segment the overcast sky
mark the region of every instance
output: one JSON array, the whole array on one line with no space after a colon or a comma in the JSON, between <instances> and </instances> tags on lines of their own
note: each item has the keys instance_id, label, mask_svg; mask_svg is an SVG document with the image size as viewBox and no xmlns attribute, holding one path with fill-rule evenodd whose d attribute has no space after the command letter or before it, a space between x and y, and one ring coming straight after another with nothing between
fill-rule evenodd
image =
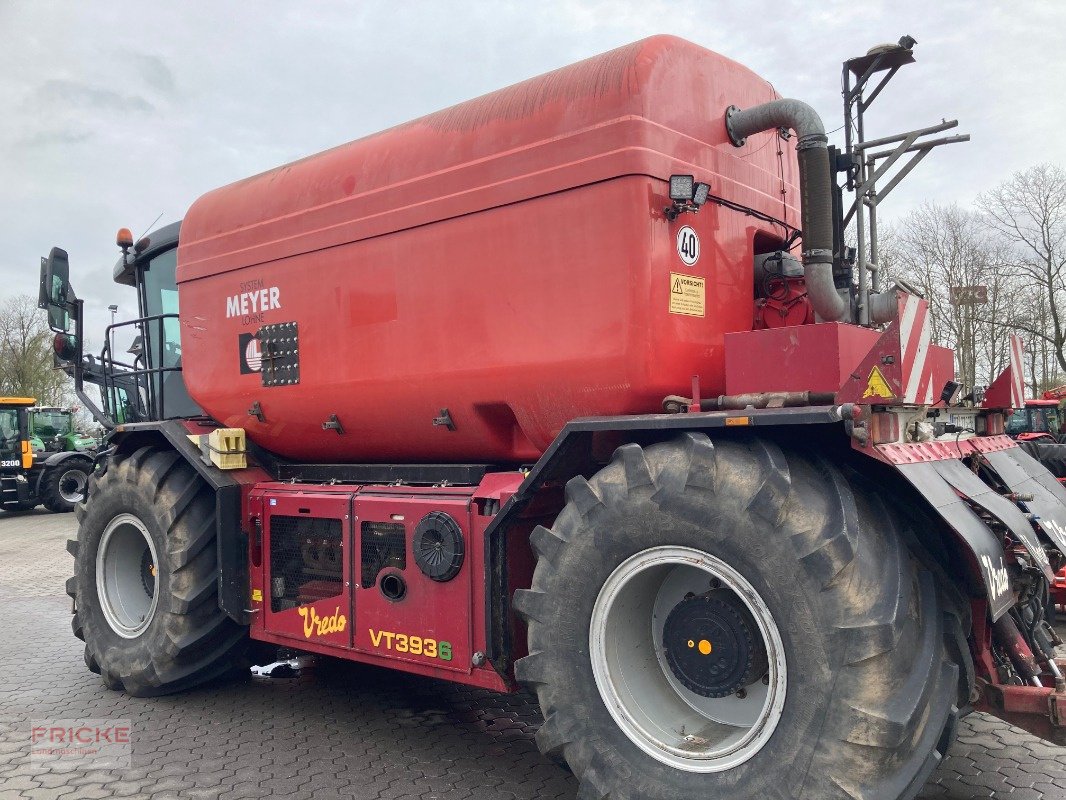
<instances>
[{"instance_id":1,"label":"overcast sky","mask_svg":"<svg viewBox=\"0 0 1066 800\"><path fill-rule=\"evenodd\" d=\"M927 199L965 203L1021 168L1043 161L1065 163L1061 151L1066 125L1066 1L1005 2L918 0L789 1L491 2L223 2L60 2L0 0L0 297L36 292L39 257L55 244L69 251L74 285L88 307L87 335L98 348L109 302L121 305L120 318L136 312L132 290L111 283L115 230L126 225L138 236L150 226L179 220L195 198L210 189L652 34L673 33L742 62L772 82L780 94L807 100L821 112L830 130L841 125L840 63L878 43L896 41L904 33L917 38L917 64L903 69L870 112L869 137L956 118L973 142L941 149L914 171L881 213L895 217Z\"/></svg>"}]
</instances>

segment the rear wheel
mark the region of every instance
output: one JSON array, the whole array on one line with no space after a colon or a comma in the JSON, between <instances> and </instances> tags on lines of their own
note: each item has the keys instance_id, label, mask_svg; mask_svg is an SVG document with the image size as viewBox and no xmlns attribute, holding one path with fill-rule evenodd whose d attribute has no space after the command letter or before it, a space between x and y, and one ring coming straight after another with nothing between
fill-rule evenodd
<instances>
[{"instance_id":1,"label":"rear wheel","mask_svg":"<svg viewBox=\"0 0 1066 800\"><path fill-rule=\"evenodd\" d=\"M92 471L92 462L84 458L69 458L49 469L42 478L41 495L43 504L52 512L63 513L72 511L77 503L81 502L85 499L89 476Z\"/></svg>"},{"instance_id":2,"label":"rear wheel","mask_svg":"<svg viewBox=\"0 0 1066 800\"><path fill-rule=\"evenodd\" d=\"M528 622L529 656L516 663L516 675L536 691L546 721L536 738L543 752L565 759L582 782L581 798L698 798L721 795L772 798L899 798L915 796L951 741L959 703L962 615L903 543L903 521L878 496L827 462L786 452L760 440L713 443L702 434L648 447L625 445L591 481L576 477L567 486L567 505L551 529L537 528L531 540L539 556L532 589L515 593L515 607Z\"/></svg>"},{"instance_id":3,"label":"rear wheel","mask_svg":"<svg viewBox=\"0 0 1066 800\"><path fill-rule=\"evenodd\" d=\"M247 629L234 623L218 606L214 499L211 490L176 452L144 447L128 457L116 459L102 477L93 477L90 501L77 507L80 523L78 538L67 546L75 556L75 575L67 583L67 592L75 599L76 609L72 622L74 634L85 641L85 662L89 669L102 675L107 685L136 696L151 696L183 690L246 667Z\"/></svg>"}]
</instances>

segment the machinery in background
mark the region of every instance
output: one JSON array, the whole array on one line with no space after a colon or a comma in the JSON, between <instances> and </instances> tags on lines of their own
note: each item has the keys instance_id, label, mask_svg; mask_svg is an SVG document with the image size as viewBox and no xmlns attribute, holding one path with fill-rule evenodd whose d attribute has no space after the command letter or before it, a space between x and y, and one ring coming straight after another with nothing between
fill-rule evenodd
<instances>
[{"instance_id":1,"label":"machinery in background","mask_svg":"<svg viewBox=\"0 0 1066 800\"><path fill-rule=\"evenodd\" d=\"M92 454L99 442L94 438L76 430L76 409L35 406L29 410L28 426L32 450L48 453L63 452L76 452Z\"/></svg>"},{"instance_id":2,"label":"machinery in background","mask_svg":"<svg viewBox=\"0 0 1066 800\"><path fill-rule=\"evenodd\" d=\"M74 432L71 412L58 409L44 409L37 407L35 398L15 397L0 397L0 511L11 513L30 510L43 503L52 512L69 512L85 497L89 475L92 470L95 441Z\"/></svg>"}]
</instances>

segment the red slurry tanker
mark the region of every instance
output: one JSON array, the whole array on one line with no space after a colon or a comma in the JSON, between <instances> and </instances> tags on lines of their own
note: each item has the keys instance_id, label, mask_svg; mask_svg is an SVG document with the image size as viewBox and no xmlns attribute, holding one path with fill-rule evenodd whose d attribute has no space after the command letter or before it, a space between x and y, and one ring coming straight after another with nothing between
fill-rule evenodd
<instances>
[{"instance_id":1,"label":"red slurry tanker","mask_svg":"<svg viewBox=\"0 0 1066 800\"><path fill-rule=\"evenodd\" d=\"M176 692L244 667L270 645L323 654L507 692L530 686L545 713L537 744L570 764L588 798L726 797L912 798L951 743L959 716L978 707L1060 742L1065 689L1045 613L1051 579L1066 559L1066 491L1004 433L1004 415L1018 406L1016 363L976 406L954 380L952 351L931 344L926 301L901 285L883 286L877 268L876 208L919 157L962 136L935 136L956 123L867 140L862 114L890 77L914 59L910 37L844 63L846 144L830 148L821 117L735 62L674 37L653 37L217 190L197 199L183 220L136 242L123 230L116 280L139 289L141 318L114 326L139 337L130 359L106 348L97 360L81 354L81 304L70 287L66 254L56 247L42 266L42 300L57 331L57 357L102 391L98 419L111 427L72 541L74 634L85 641L85 663L111 687L139 696ZM844 229L857 224L856 248L845 245Z\"/></svg>"}]
</instances>

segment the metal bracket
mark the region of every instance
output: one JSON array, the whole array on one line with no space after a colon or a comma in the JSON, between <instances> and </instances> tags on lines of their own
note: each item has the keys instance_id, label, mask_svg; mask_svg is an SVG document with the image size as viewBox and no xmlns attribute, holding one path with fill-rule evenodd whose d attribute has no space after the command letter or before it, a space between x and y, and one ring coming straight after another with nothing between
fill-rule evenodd
<instances>
[{"instance_id":1,"label":"metal bracket","mask_svg":"<svg viewBox=\"0 0 1066 800\"><path fill-rule=\"evenodd\" d=\"M445 427L450 431L456 431L456 426L447 408L442 408L438 416L433 418L432 424L435 426L440 426Z\"/></svg>"},{"instance_id":2,"label":"metal bracket","mask_svg":"<svg viewBox=\"0 0 1066 800\"><path fill-rule=\"evenodd\" d=\"M266 418L259 402L256 399L246 413L250 416L255 416L260 423L266 422Z\"/></svg>"},{"instance_id":3,"label":"metal bracket","mask_svg":"<svg viewBox=\"0 0 1066 800\"><path fill-rule=\"evenodd\" d=\"M346 433L336 414L331 414L329 419L322 423L322 430L335 430L340 435Z\"/></svg>"}]
</instances>

